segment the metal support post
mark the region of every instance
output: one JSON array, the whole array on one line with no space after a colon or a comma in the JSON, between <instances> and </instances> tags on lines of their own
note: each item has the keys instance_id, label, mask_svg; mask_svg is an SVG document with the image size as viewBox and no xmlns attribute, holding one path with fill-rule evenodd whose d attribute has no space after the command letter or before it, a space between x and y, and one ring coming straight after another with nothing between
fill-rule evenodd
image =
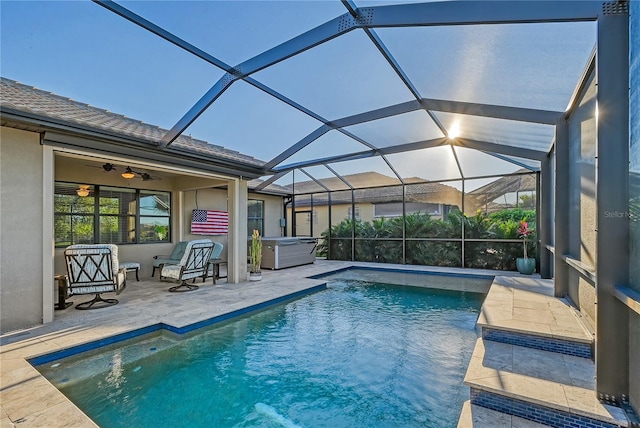
<instances>
[{"instance_id":1,"label":"metal support post","mask_svg":"<svg viewBox=\"0 0 640 428\"><path fill-rule=\"evenodd\" d=\"M570 177L570 165L568 125L564 119L560 119L556 125L555 138L555 155L556 157L554 178L555 176L554 231L555 235L554 240L555 251L554 260L555 275L554 276L554 293L556 297L563 297L568 294L569 276L569 268L563 258L569 251L569 223L570 201L569 189Z\"/></svg>"},{"instance_id":2,"label":"metal support post","mask_svg":"<svg viewBox=\"0 0 640 428\"><path fill-rule=\"evenodd\" d=\"M552 217L553 184L552 180L553 176L551 160L548 156L541 162L541 173L537 175L539 179L537 188L538 211L540 217L538 221L538 249L540 264L540 274L542 278L552 278L552 274L551 261L552 255L547 247L552 245L551 237L552 223Z\"/></svg>"},{"instance_id":3,"label":"metal support post","mask_svg":"<svg viewBox=\"0 0 640 428\"><path fill-rule=\"evenodd\" d=\"M597 203L596 231L596 299L597 303L595 360L596 366L596 388L600 399L618 403L623 394L629 395L629 312L622 302L615 297L615 286L629 284L628 189L629 137L629 27L628 4L624 2L603 3L603 12L598 21L596 65L596 75L598 84L597 103L596 199Z\"/></svg>"}]
</instances>

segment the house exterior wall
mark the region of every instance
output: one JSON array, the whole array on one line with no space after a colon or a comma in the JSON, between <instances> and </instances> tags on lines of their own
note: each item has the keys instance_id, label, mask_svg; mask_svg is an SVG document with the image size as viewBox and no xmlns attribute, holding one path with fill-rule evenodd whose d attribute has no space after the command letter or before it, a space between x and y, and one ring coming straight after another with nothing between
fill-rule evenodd
<instances>
[{"instance_id":1,"label":"house exterior wall","mask_svg":"<svg viewBox=\"0 0 640 428\"><path fill-rule=\"evenodd\" d=\"M2 333L43 323L43 161L43 150L37 133L2 127L0 131L0 194L0 327ZM53 295L54 281L52 277L50 287Z\"/></svg>"},{"instance_id":2,"label":"house exterior wall","mask_svg":"<svg viewBox=\"0 0 640 428\"><path fill-rule=\"evenodd\" d=\"M249 193L249 199L264 201L264 237L279 237L284 235L284 228L280 226L280 221L284 216L283 197L278 196Z\"/></svg>"},{"instance_id":3,"label":"house exterior wall","mask_svg":"<svg viewBox=\"0 0 640 428\"><path fill-rule=\"evenodd\" d=\"M229 211L227 203L227 193L226 189L201 189L197 190L189 191L184 192L183 199L182 213L184 220L183 228L181 232L182 240L186 241L200 239L211 239L212 241L222 243L224 248L220 258L227 259L228 241L228 235L196 235L192 234L190 229L192 213L194 209L216 210L223 211Z\"/></svg>"},{"instance_id":4,"label":"house exterior wall","mask_svg":"<svg viewBox=\"0 0 640 428\"><path fill-rule=\"evenodd\" d=\"M595 270L596 250L596 201L595 188L596 166L596 122L595 118L596 92L595 76L592 75L586 88L580 96L578 106L572 113L568 122L570 159L570 163L560 167L569 169L569 249L570 256L578 260L590 270ZM569 297L586 317L591 325L595 325L595 287L576 272L572 270L568 287Z\"/></svg>"},{"instance_id":5,"label":"house exterior wall","mask_svg":"<svg viewBox=\"0 0 640 428\"><path fill-rule=\"evenodd\" d=\"M190 234L190 221L193 210L197 208L201 209L229 211L227 200L227 189L199 189L201 190L184 192L183 200L184 202L182 213L185 219L184 227L182 231L183 240L204 239L211 239L215 242L220 242L225 246L222 255L222 259L227 259L228 239L228 235L207 236ZM283 216L283 208L282 197L276 196L257 194L249 194L249 199L264 200L264 236L275 237L282 236L282 229L280 226L280 220Z\"/></svg>"}]
</instances>

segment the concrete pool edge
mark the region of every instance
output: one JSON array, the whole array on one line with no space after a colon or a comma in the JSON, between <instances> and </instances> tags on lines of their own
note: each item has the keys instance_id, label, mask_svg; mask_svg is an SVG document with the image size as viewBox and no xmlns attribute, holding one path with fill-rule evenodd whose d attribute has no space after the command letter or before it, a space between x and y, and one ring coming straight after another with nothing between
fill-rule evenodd
<instances>
[{"instance_id":1,"label":"concrete pool edge","mask_svg":"<svg viewBox=\"0 0 640 428\"><path fill-rule=\"evenodd\" d=\"M36 366L48 363L53 361L121 342L130 339L154 332L163 330L182 335L198 329L203 328L227 321L230 321L238 317L261 311L277 305L289 302L326 289L326 283L317 285L269 300L239 309L234 310L211 318L193 323L183 327L178 327L162 322L139 328L126 332L121 333L56 351L31 357L26 359L31 365Z\"/></svg>"}]
</instances>

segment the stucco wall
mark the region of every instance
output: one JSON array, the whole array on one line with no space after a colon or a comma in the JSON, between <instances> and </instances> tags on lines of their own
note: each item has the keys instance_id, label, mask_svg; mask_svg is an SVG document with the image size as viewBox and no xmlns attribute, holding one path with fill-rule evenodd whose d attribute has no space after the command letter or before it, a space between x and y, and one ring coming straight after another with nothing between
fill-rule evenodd
<instances>
[{"instance_id":1,"label":"stucco wall","mask_svg":"<svg viewBox=\"0 0 640 428\"><path fill-rule=\"evenodd\" d=\"M595 188L596 166L596 123L595 118L596 96L596 88L594 75L592 75L585 90L581 95L578 107L572 114L568 124L570 148L569 177L570 182L569 191L570 204L569 211L569 255L578 260L591 270L595 270L596 250L596 201ZM595 287L578 274L572 270L568 287L569 296L592 325L595 325Z\"/></svg>"},{"instance_id":2,"label":"stucco wall","mask_svg":"<svg viewBox=\"0 0 640 428\"><path fill-rule=\"evenodd\" d=\"M182 232L184 240L199 239L211 239L215 242L220 242L225 246L221 257L227 259L227 235L212 236L194 235L190 234L190 220L193 210L197 208L202 209L228 211L227 200L227 189L201 189L196 191L189 191L184 193L183 208L183 215L185 219L185 224ZM264 236L271 237L275 237L282 236L282 229L280 226L280 220L283 216L283 207L282 198L276 196L256 194L251 193L248 197L251 199L264 200Z\"/></svg>"},{"instance_id":3,"label":"stucco wall","mask_svg":"<svg viewBox=\"0 0 640 428\"><path fill-rule=\"evenodd\" d=\"M9 331L42 323L43 292L43 151L39 141L39 134L2 127L0 131L0 310L0 328L3 333ZM52 277L51 286L53 291L54 282Z\"/></svg>"},{"instance_id":4,"label":"stucco wall","mask_svg":"<svg viewBox=\"0 0 640 428\"><path fill-rule=\"evenodd\" d=\"M264 195L249 193L248 198L251 199L264 201L264 237L279 237L284 235L284 228L280 226L280 221L284 216L283 198L278 196Z\"/></svg>"},{"instance_id":5,"label":"stucco wall","mask_svg":"<svg viewBox=\"0 0 640 428\"><path fill-rule=\"evenodd\" d=\"M227 257L228 242L227 235L208 236L191 234L190 228L192 213L194 209L216 210L224 211L228 211L227 200L227 193L226 189L201 189L197 190L184 192L183 201L182 214L185 219L182 232L182 240L210 239L215 242L221 242L224 246L222 255L223 259Z\"/></svg>"}]
</instances>

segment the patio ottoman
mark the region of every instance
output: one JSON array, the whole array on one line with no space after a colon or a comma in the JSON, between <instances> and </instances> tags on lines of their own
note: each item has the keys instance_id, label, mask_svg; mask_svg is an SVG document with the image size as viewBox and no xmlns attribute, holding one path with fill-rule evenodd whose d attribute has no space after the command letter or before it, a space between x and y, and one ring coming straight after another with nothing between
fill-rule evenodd
<instances>
[{"instance_id":1,"label":"patio ottoman","mask_svg":"<svg viewBox=\"0 0 640 428\"><path fill-rule=\"evenodd\" d=\"M122 268L126 269L127 273L135 270L136 280L139 281L139 275L140 263L134 262L122 262L120 263L119 264L119 268L122 269Z\"/></svg>"}]
</instances>

